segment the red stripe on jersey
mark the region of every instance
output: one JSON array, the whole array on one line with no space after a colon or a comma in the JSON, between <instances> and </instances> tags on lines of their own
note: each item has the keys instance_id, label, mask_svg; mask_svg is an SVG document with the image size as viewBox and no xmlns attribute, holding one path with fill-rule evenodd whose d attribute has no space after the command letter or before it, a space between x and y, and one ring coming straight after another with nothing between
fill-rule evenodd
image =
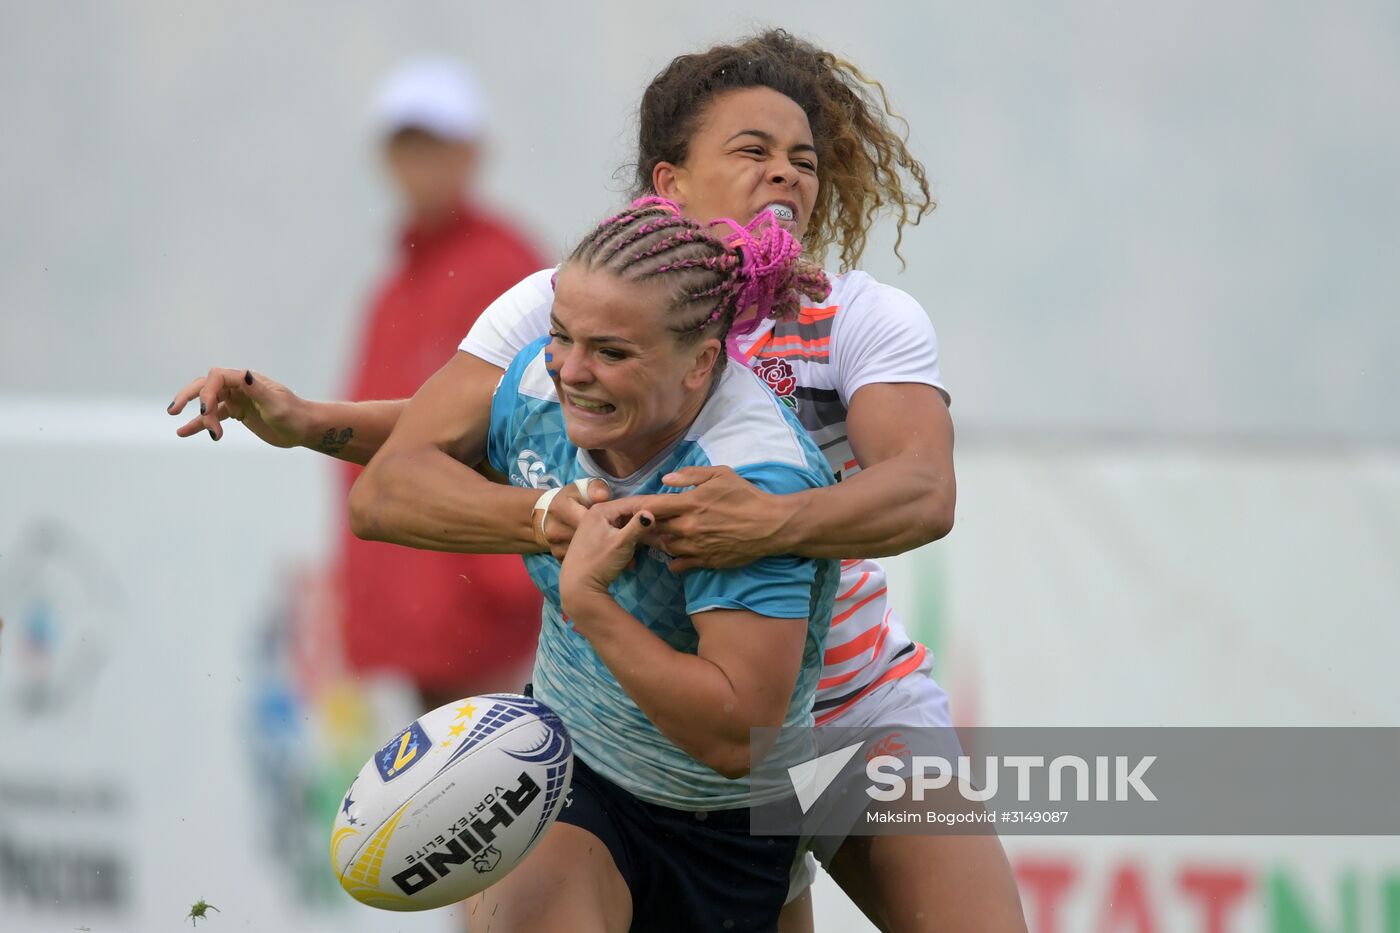
<instances>
[{"instance_id":1,"label":"red stripe on jersey","mask_svg":"<svg viewBox=\"0 0 1400 933\"><path fill-rule=\"evenodd\" d=\"M760 337L748 350L744 351L744 357L746 361L751 361L767 344L772 339L773 331L769 330Z\"/></svg>"},{"instance_id":2,"label":"red stripe on jersey","mask_svg":"<svg viewBox=\"0 0 1400 933\"><path fill-rule=\"evenodd\" d=\"M828 666L838 664L855 658L882 642L889 629L887 621L882 621L881 625L867 631L852 641L827 650L824 656L824 665Z\"/></svg>"},{"instance_id":3,"label":"red stripe on jersey","mask_svg":"<svg viewBox=\"0 0 1400 933\"><path fill-rule=\"evenodd\" d=\"M852 588L835 598L837 603L845 600L853 595L866 583L871 575L871 571L866 571Z\"/></svg>"},{"instance_id":4,"label":"red stripe on jersey","mask_svg":"<svg viewBox=\"0 0 1400 933\"><path fill-rule=\"evenodd\" d=\"M799 322L804 323L809 323L828 319L835 316L840 309L840 305L833 305L821 308L809 307L800 308L799 317Z\"/></svg>"},{"instance_id":5,"label":"red stripe on jersey","mask_svg":"<svg viewBox=\"0 0 1400 933\"><path fill-rule=\"evenodd\" d=\"M886 612L884 623L881 628L879 637L874 646L871 658L859 667L840 675L820 680L817 688L819 692L850 682L869 670L871 666L879 660L884 641L889 632L888 621L892 610Z\"/></svg>"},{"instance_id":6,"label":"red stripe on jersey","mask_svg":"<svg viewBox=\"0 0 1400 933\"><path fill-rule=\"evenodd\" d=\"M882 596L887 592L887 587L882 587L878 591L863 599L852 607L833 618L830 625L833 628L851 617L853 614L873 600Z\"/></svg>"},{"instance_id":7,"label":"red stripe on jersey","mask_svg":"<svg viewBox=\"0 0 1400 933\"><path fill-rule=\"evenodd\" d=\"M867 665L842 674L820 680L817 687L818 692L834 687L842 685L850 681L867 669Z\"/></svg>"},{"instance_id":8,"label":"red stripe on jersey","mask_svg":"<svg viewBox=\"0 0 1400 933\"><path fill-rule=\"evenodd\" d=\"M879 660L879 651L881 644L885 644L885 636L882 635L875 647L875 653L867 663L862 664L853 671L847 671L842 674L834 674L830 677L824 678L816 684L816 691L821 692L842 684L849 684L866 671L871 670L871 665ZM885 609L885 620L881 624L889 633L889 616L895 615L895 609Z\"/></svg>"},{"instance_id":9,"label":"red stripe on jersey","mask_svg":"<svg viewBox=\"0 0 1400 933\"><path fill-rule=\"evenodd\" d=\"M853 698L840 706L817 717L815 721L815 725L825 725L849 709L874 690L886 683L906 676L916 671L925 658L927 651L923 645L916 643L916 649L911 656L888 670L884 674L862 690Z\"/></svg>"},{"instance_id":10,"label":"red stripe on jersey","mask_svg":"<svg viewBox=\"0 0 1400 933\"><path fill-rule=\"evenodd\" d=\"M830 357L829 351L822 349L811 349L800 346L786 348L765 350L765 357L773 357L781 359L799 359L818 362L828 361Z\"/></svg>"},{"instance_id":11,"label":"red stripe on jersey","mask_svg":"<svg viewBox=\"0 0 1400 933\"><path fill-rule=\"evenodd\" d=\"M814 352L825 352L829 350L830 336L809 340L805 339L798 335L788 335L783 337L770 340L769 352L779 352L798 347L802 347Z\"/></svg>"}]
</instances>

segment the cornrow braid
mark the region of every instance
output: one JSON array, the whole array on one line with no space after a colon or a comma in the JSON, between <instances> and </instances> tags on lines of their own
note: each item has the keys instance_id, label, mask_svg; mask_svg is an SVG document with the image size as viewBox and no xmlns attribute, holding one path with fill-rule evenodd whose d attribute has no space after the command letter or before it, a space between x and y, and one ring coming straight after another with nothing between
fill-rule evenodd
<instances>
[{"instance_id":1,"label":"cornrow braid","mask_svg":"<svg viewBox=\"0 0 1400 933\"><path fill-rule=\"evenodd\" d=\"M745 333L766 316L794 317L805 299L824 301L831 286L823 270L801 260L801 245L766 212L747 225L725 219L706 226L683 216L673 202L653 196L636 199L623 211L603 221L579 243L565 262L605 271L627 281L666 283L671 299L666 311L672 319L668 329L686 342L712 334L728 347L727 355L738 354L729 334L739 311L754 309L757 315L744 323Z\"/></svg>"}]
</instances>

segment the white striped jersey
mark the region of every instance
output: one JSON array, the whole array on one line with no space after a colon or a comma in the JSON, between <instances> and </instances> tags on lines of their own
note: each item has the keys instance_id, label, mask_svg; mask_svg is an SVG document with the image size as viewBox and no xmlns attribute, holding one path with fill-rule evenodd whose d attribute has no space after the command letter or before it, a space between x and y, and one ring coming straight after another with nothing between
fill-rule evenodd
<instances>
[{"instance_id":1,"label":"white striped jersey","mask_svg":"<svg viewBox=\"0 0 1400 933\"><path fill-rule=\"evenodd\" d=\"M739 343L751 367L792 410L821 449L838 480L861 469L851 449L845 422L850 400L861 387L874 383L915 383L931 385L947 396L939 374L936 334L924 310L911 296L860 271L832 276L832 292L822 307L805 308L794 321L766 321ZM817 725L831 723L875 687L918 670L928 651L911 640L888 604L885 573L876 560L844 560L814 704ZM491 304L473 326L459 348L505 369L524 346L548 333L553 294L550 269L531 275Z\"/></svg>"}]
</instances>

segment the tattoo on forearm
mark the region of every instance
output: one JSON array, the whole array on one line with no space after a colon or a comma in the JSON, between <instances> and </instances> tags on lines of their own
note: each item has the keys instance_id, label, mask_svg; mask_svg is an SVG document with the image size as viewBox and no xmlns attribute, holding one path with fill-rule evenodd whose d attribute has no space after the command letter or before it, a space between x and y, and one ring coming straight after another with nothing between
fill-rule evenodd
<instances>
[{"instance_id":1,"label":"tattoo on forearm","mask_svg":"<svg viewBox=\"0 0 1400 933\"><path fill-rule=\"evenodd\" d=\"M320 441L319 448L321 452L333 455L340 453L353 437L353 429L348 427L338 431L333 428L327 430Z\"/></svg>"}]
</instances>

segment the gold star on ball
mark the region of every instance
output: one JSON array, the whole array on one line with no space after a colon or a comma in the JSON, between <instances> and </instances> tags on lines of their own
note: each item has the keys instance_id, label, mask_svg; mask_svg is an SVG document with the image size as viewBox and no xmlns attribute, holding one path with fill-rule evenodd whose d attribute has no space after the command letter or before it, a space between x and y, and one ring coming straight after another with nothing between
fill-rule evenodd
<instances>
[{"instance_id":1,"label":"gold star on ball","mask_svg":"<svg viewBox=\"0 0 1400 933\"><path fill-rule=\"evenodd\" d=\"M474 714L476 707L469 702L465 702L462 706L458 707L455 718L458 719L467 718L471 718Z\"/></svg>"}]
</instances>

